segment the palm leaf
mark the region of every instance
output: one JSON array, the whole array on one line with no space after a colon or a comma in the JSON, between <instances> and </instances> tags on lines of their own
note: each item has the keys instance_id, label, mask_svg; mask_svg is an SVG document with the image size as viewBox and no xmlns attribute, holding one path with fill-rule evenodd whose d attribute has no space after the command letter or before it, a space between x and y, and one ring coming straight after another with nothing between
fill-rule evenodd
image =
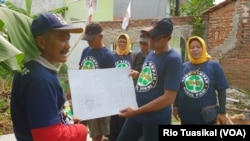
<instances>
[{"instance_id":1,"label":"palm leaf","mask_svg":"<svg viewBox=\"0 0 250 141\"><path fill-rule=\"evenodd\" d=\"M6 40L4 37L0 36L0 61L1 71L4 70L18 71L21 70L22 62L24 58L24 54Z\"/></svg>"},{"instance_id":2,"label":"palm leaf","mask_svg":"<svg viewBox=\"0 0 250 141\"><path fill-rule=\"evenodd\" d=\"M23 9L16 6L12 3L8 1L6 1L6 5L8 8L23 14L26 15L27 15L27 12Z\"/></svg>"},{"instance_id":3,"label":"palm leaf","mask_svg":"<svg viewBox=\"0 0 250 141\"><path fill-rule=\"evenodd\" d=\"M31 8L32 4L32 0L26 0L26 5L27 15L30 16Z\"/></svg>"},{"instance_id":4,"label":"palm leaf","mask_svg":"<svg viewBox=\"0 0 250 141\"><path fill-rule=\"evenodd\" d=\"M31 24L33 19L25 15L9 9L0 7L0 20L2 20L5 24L7 29L7 33L9 38L9 42L19 50L23 52L25 56L24 57L24 62L30 61L31 60L38 56L40 53L37 47L36 46L34 39L31 32L30 27Z\"/></svg>"}]
</instances>

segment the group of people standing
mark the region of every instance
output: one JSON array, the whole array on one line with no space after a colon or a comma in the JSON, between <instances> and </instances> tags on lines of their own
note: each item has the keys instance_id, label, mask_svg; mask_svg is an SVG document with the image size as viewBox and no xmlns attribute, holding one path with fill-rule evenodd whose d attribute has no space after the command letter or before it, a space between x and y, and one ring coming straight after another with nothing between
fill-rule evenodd
<instances>
[{"instance_id":1,"label":"group of people standing","mask_svg":"<svg viewBox=\"0 0 250 141\"><path fill-rule=\"evenodd\" d=\"M211 56L206 52L206 45L203 39L197 36L190 37L187 42L187 52L189 61L184 63L180 56L169 44L173 30L173 22L168 18L154 19L149 27L142 29L138 40L141 50L139 54L134 54L131 50L130 39L127 34L120 34L117 39L117 45L115 51L110 51L103 43L103 34L101 25L97 23L90 23L86 26L84 38L88 43L88 47L84 48L79 63L79 69L83 70L90 69L97 69L130 67L131 71L129 75L134 80L134 84L138 108L132 107L121 109L119 115L88 120L86 121L86 125L77 123L68 125L65 125L61 113L65 99L65 95L60 84L57 76L58 72L54 65L58 63L62 63L66 62L70 47L69 43L70 33L79 33L83 32L83 28L72 27L66 23L62 17L53 13L43 13L32 22L31 30L38 47L41 52L40 56L24 65L22 72L15 74L13 81L11 100L11 112L15 136L18 141L85 141L88 133L88 127L92 141L101 141L104 136L108 136L110 141L151 141L158 140L159 136L158 129L159 125L171 125L172 113L175 118L180 119L181 124L213 124L217 121L224 123L227 121L225 105L226 101L226 91L228 84L222 68L218 62L211 60Z\"/></svg>"},{"instance_id":2,"label":"group of people standing","mask_svg":"<svg viewBox=\"0 0 250 141\"><path fill-rule=\"evenodd\" d=\"M115 50L113 51L109 50L102 42L103 38L102 28L99 23L92 22L86 26L85 30L85 34L83 40L87 41L89 46L84 49L82 53L81 58L79 62L79 69L85 70L88 69L92 69L115 68L122 68L127 67L133 69L140 70L146 56L150 51L149 45L149 41L146 37L146 35L142 33L138 41L140 44L141 51L136 55L131 49L131 43L130 38L126 33L121 34L117 37ZM116 141L119 134L122 128L126 118L118 115L114 115L110 117L104 117L95 119L87 120L86 123L89 128L90 132L90 137L95 141L101 141L104 136L108 136L110 141Z\"/></svg>"}]
</instances>

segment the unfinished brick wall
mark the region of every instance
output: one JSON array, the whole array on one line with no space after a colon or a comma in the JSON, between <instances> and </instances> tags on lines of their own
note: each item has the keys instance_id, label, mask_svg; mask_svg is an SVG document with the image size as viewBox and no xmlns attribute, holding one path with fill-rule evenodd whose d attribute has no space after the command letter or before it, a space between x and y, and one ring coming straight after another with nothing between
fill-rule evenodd
<instances>
[{"instance_id":1,"label":"unfinished brick wall","mask_svg":"<svg viewBox=\"0 0 250 141\"><path fill-rule=\"evenodd\" d=\"M210 9L206 12L204 14L205 19L206 27L208 27L206 37L208 45L208 50L211 56L215 59L219 61L223 68L225 72L227 78L231 86L231 87L243 90L248 92L246 93L250 93L250 86L249 88L250 80L250 0L226 0L225 2L218 6Z\"/></svg>"}]
</instances>

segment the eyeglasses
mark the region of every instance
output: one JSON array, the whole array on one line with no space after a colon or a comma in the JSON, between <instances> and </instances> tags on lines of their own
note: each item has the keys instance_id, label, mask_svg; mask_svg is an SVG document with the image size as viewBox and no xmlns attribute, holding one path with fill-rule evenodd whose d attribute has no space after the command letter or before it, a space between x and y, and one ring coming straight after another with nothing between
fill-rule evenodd
<instances>
[{"instance_id":1,"label":"eyeglasses","mask_svg":"<svg viewBox=\"0 0 250 141\"><path fill-rule=\"evenodd\" d=\"M128 42L125 40L121 39L117 41L119 42L117 43L122 43L126 44Z\"/></svg>"},{"instance_id":2,"label":"eyeglasses","mask_svg":"<svg viewBox=\"0 0 250 141\"><path fill-rule=\"evenodd\" d=\"M192 50L197 49L201 49L203 48L199 45L192 45L194 46L190 46L189 49Z\"/></svg>"}]
</instances>

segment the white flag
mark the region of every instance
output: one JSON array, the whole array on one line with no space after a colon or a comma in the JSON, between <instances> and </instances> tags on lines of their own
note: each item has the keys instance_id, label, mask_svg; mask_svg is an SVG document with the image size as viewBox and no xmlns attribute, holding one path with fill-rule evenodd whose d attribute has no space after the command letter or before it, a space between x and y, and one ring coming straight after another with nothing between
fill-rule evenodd
<instances>
[{"instance_id":1,"label":"white flag","mask_svg":"<svg viewBox=\"0 0 250 141\"><path fill-rule=\"evenodd\" d=\"M126 12L125 15L124 19L123 17L122 29L125 30L126 30L127 27L129 23L129 20L131 16L131 1L130 1Z\"/></svg>"},{"instance_id":2,"label":"white flag","mask_svg":"<svg viewBox=\"0 0 250 141\"><path fill-rule=\"evenodd\" d=\"M93 9L93 4L92 0L89 1L88 13L87 24L91 22L92 21Z\"/></svg>"}]
</instances>

